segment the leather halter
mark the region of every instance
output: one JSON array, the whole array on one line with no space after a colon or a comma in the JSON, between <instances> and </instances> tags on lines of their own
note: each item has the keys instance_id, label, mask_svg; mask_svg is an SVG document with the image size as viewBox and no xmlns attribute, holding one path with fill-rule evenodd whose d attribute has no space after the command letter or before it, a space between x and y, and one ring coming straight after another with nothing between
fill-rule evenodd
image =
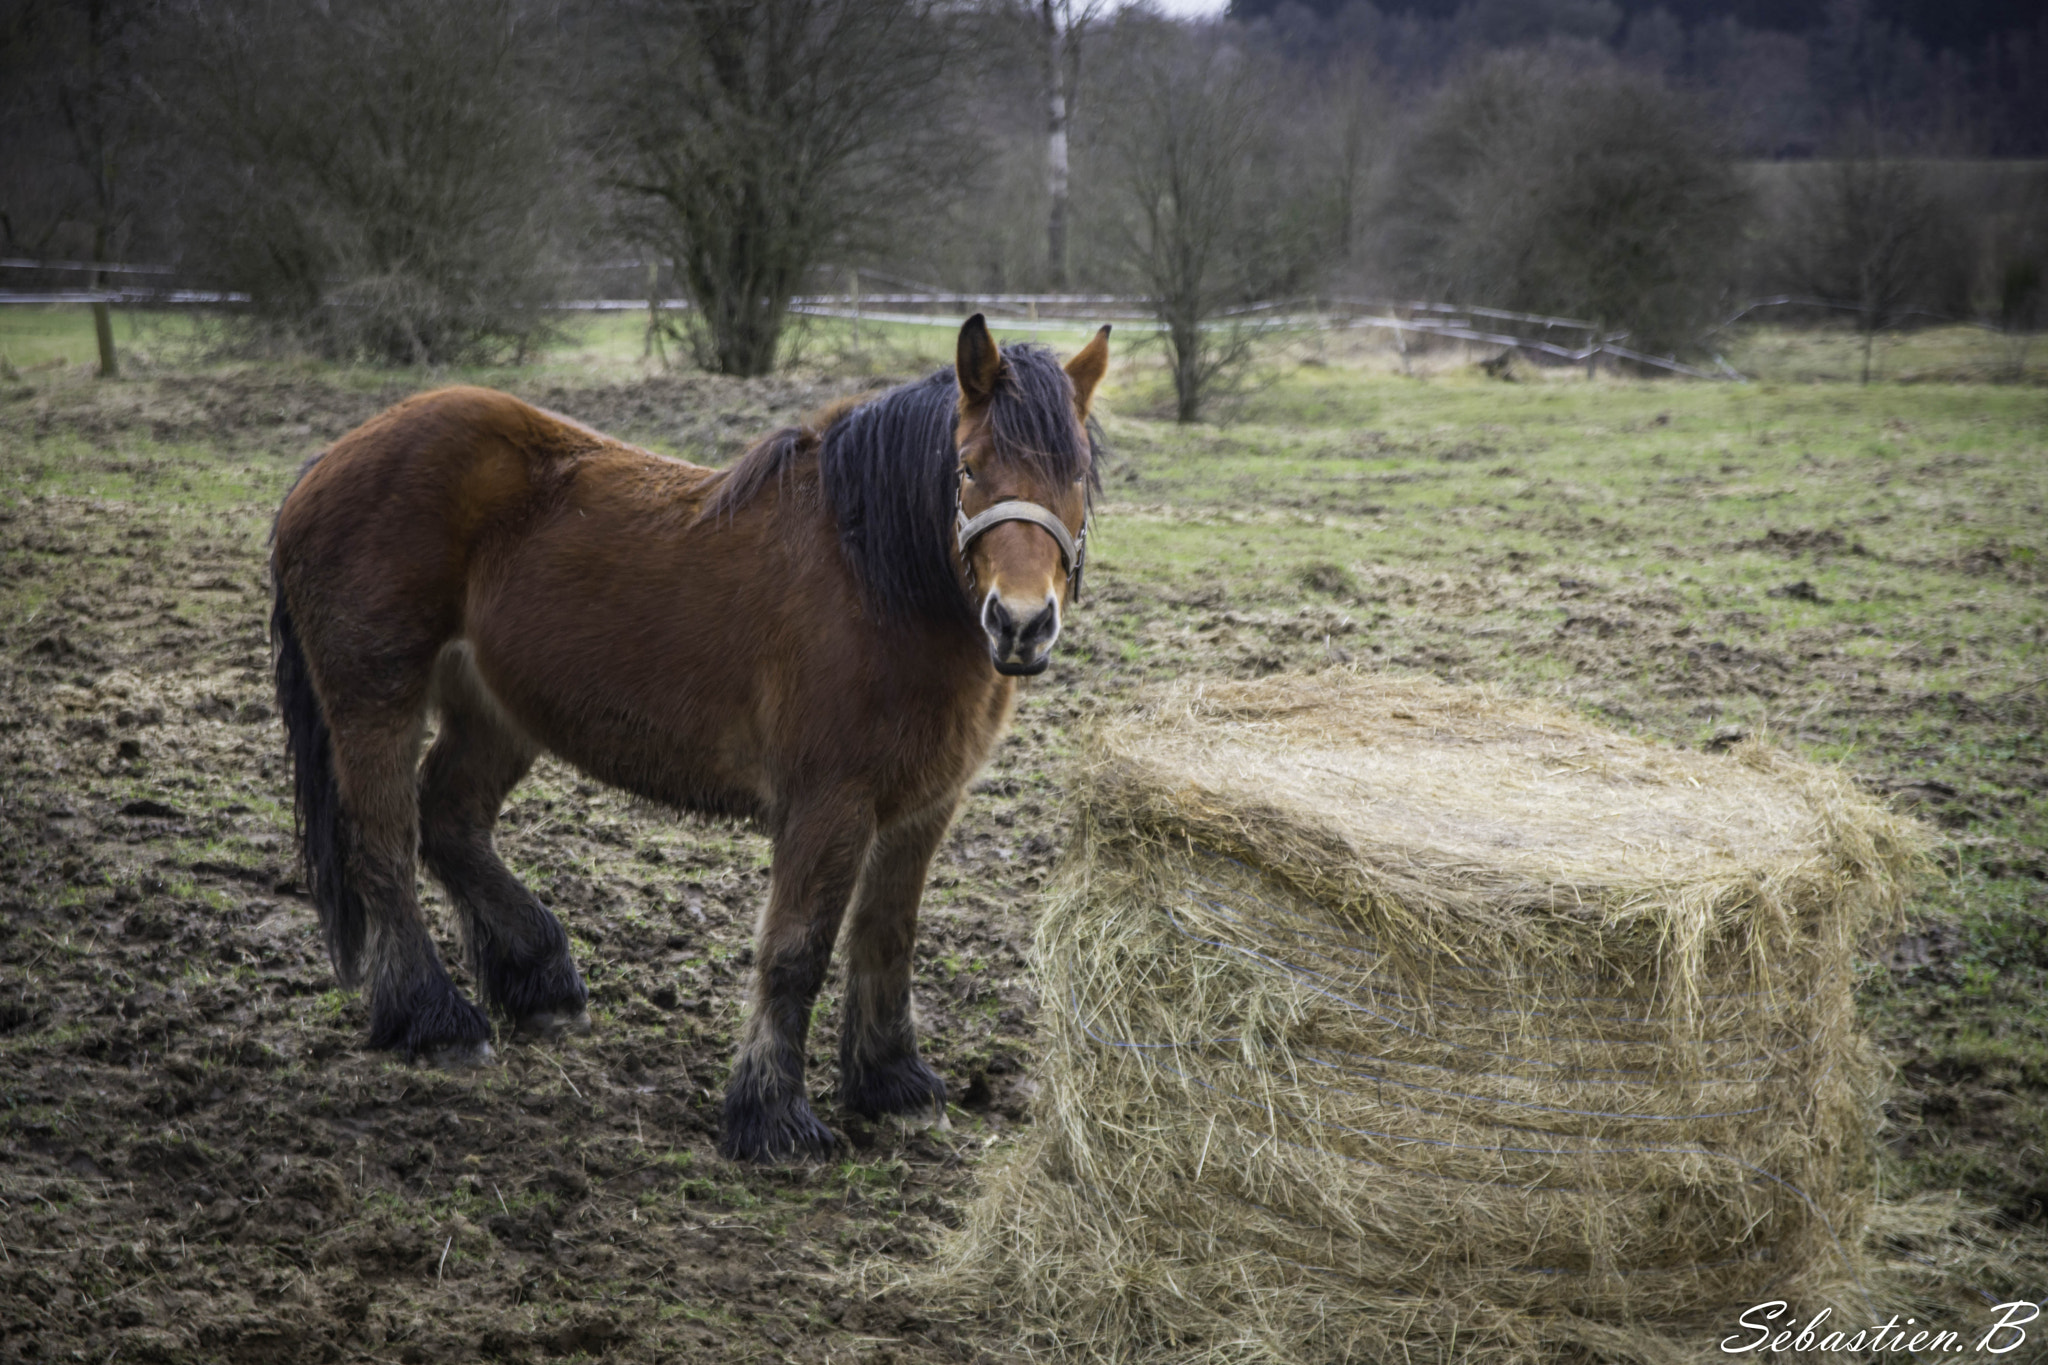
<instances>
[{"instance_id":1,"label":"leather halter","mask_svg":"<svg viewBox=\"0 0 2048 1365\"><path fill-rule=\"evenodd\" d=\"M1084 513L1083 526L1078 537L1068 530L1061 518L1042 505L1021 499L1010 499L996 503L971 519L966 515L956 481L956 545L966 571L970 587L977 586L969 551L975 540L998 524L1012 521L1027 522L1041 527L1054 538L1059 547L1072 601L1079 602L1086 554L1086 544L1092 513Z\"/></svg>"}]
</instances>

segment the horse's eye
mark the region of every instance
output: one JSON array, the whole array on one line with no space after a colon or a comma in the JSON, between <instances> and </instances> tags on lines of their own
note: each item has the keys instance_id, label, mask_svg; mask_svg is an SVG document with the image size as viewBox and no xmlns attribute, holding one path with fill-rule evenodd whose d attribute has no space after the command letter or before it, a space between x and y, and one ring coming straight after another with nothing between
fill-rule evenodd
<instances>
[{"instance_id":1,"label":"horse's eye","mask_svg":"<svg viewBox=\"0 0 2048 1365\"><path fill-rule=\"evenodd\" d=\"M963 463L959 467L959 474L968 482L975 482L974 475L971 469Z\"/></svg>"}]
</instances>

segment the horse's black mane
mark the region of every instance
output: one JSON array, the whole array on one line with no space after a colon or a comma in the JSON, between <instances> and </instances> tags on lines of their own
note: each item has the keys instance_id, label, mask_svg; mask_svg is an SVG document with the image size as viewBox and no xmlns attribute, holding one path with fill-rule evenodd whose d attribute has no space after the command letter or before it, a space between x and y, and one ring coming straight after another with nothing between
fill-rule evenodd
<instances>
[{"instance_id":1,"label":"horse's black mane","mask_svg":"<svg viewBox=\"0 0 2048 1365\"><path fill-rule=\"evenodd\" d=\"M796 427L777 432L735 462L703 515L728 517L772 480L782 478L800 451L817 451L822 496L838 525L841 543L867 609L879 619L973 620L955 569L956 433L958 390L951 366L848 410L818 434ZM1052 353L1039 345L1003 347L1001 369L985 419L999 459L1024 463L1049 483L1086 480L1091 494L1100 483L1096 474L1097 434L1091 422L1085 440L1077 439L1071 382Z\"/></svg>"}]
</instances>

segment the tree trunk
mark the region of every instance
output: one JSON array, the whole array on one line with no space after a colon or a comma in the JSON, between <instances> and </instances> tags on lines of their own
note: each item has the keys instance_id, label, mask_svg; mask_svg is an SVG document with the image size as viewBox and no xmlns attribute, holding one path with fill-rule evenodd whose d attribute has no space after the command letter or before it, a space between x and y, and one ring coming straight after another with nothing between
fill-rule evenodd
<instances>
[{"instance_id":1,"label":"tree trunk","mask_svg":"<svg viewBox=\"0 0 2048 1365\"><path fill-rule=\"evenodd\" d=\"M646 269L648 304L648 317L643 347L643 359L656 358L663 367L668 366L661 333L663 326L660 307L659 286L660 267L658 261L649 259Z\"/></svg>"},{"instance_id":2,"label":"tree trunk","mask_svg":"<svg viewBox=\"0 0 2048 1365\"><path fill-rule=\"evenodd\" d=\"M1168 323L1168 333L1176 400L1176 421L1182 423L1198 421L1203 398L1202 341L1198 312L1187 310L1194 315L1171 318Z\"/></svg>"},{"instance_id":3,"label":"tree trunk","mask_svg":"<svg viewBox=\"0 0 2048 1365\"><path fill-rule=\"evenodd\" d=\"M118 371L109 304L102 300L94 302L92 306L99 357L99 377L110 379L118 377Z\"/></svg>"},{"instance_id":4,"label":"tree trunk","mask_svg":"<svg viewBox=\"0 0 2048 1365\"><path fill-rule=\"evenodd\" d=\"M694 362L706 371L738 377L757 377L773 372L788 306L802 277L785 269L748 263L757 261L756 241L744 241L715 260L699 254L671 258L676 278L685 282L691 308L684 326Z\"/></svg>"},{"instance_id":5,"label":"tree trunk","mask_svg":"<svg viewBox=\"0 0 2048 1365\"><path fill-rule=\"evenodd\" d=\"M1064 82L1065 34L1054 0L1040 0L1041 21L1044 30L1048 108L1047 180L1049 204L1047 228L1048 260L1048 281L1052 290L1064 290L1067 285L1067 224L1069 169L1067 126L1068 112Z\"/></svg>"},{"instance_id":6,"label":"tree trunk","mask_svg":"<svg viewBox=\"0 0 2048 1365\"><path fill-rule=\"evenodd\" d=\"M98 348L100 377L106 379L118 378L118 369L111 319L110 305L102 298L91 304ZM95 266L104 263L106 244L106 232L104 226L95 231L93 258ZM96 268L91 273L92 288L96 291L105 289L105 275Z\"/></svg>"},{"instance_id":7,"label":"tree trunk","mask_svg":"<svg viewBox=\"0 0 2048 1365\"><path fill-rule=\"evenodd\" d=\"M761 297L727 299L729 329L718 341L718 372L737 377L758 377L770 374L774 371L783 321L784 300Z\"/></svg>"},{"instance_id":8,"label":"tree trunk","mask_svg":"<svg viewBox=\"0 0 2048 1365\"><path fill-rule=\"evenodd\" d=\"M1870 384L1872 349L1875 330L1879 324L1883 302L1879 293L1873 252L1866 250L1858 264L1858 301L1860 305L1858 323L1863 335L1861 384Z\"/></svg>"}]
</instances>

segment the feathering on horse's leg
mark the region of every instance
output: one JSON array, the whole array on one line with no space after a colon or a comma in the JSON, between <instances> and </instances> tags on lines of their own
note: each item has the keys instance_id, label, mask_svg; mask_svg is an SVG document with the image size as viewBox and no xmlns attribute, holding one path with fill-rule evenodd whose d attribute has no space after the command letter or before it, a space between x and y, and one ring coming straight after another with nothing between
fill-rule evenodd
<instances>
[{"instance_id":1,"label":"feathering on horse's leg","mask_svg":"<svg viewBox=\"0 0 2048 1365\"><path fill-rule=\"evenodd\" d=\"M917 1044L910 989L918 910L930 863L949 826L957 801L955 796L880 832L871 849L852 903L846 936L847 974L840 1047L840 1101L846 1108L865 1117L933 1112L943 1107L947 1092L943 1079L921 1058Z\"/></svg>"},{"instance_id":2,"label":"feathering on horse's leg","mask_svg":"<svg viewBox=\"0 0 2048 1365\"><path fill-rule=\"evenodd\" d=\"M776 838L768 902L759 924L748 1013L725 1097L720 1148L730 1158L763 1161L820 1155L834 1147L837 1139L814 1115L805 1090L805 1050L812 1008L823 983L840 924L874 831L872 808L856 798L815 801L781 822Z\"/></svg>"},{"instance_id":3,"label":"feathering on horse's leg","mask_svg":"<svg viewBox=\"0 0 2048 1365\"><path fill-rule=\"evenodd\" d=\"M491 1027L483 1012L460 994L442 963L420 911L415 893L415 850L419 837L415 773L422 727L419 717L374 724L335 724L334 749L343 804L353 825L350 853L350 875L362 889L366 918L364 983L370 1006L370 1046L425 1058L438 1065L466 1065L489 1058Z\"/></svg>"},{"instance_id":4,"label":"feathering on horse's leg","mask_svg":"<svg viewBox=\"0 0 2048 1365\"><path fill-rule=\"evenodd\" d=\"M445 650L435 675L435 700L440 719L439 733L426 758L420 778L420 843L425 862L456 907L468 960L484 1002L503 1012L521 1035L548 1038L589 1031L588 997L561 923L506 867L493 846L492 832L504 800L530 768L538 748L511 724L477 678L464 648Z\"/></svg>"}]
</instances>

